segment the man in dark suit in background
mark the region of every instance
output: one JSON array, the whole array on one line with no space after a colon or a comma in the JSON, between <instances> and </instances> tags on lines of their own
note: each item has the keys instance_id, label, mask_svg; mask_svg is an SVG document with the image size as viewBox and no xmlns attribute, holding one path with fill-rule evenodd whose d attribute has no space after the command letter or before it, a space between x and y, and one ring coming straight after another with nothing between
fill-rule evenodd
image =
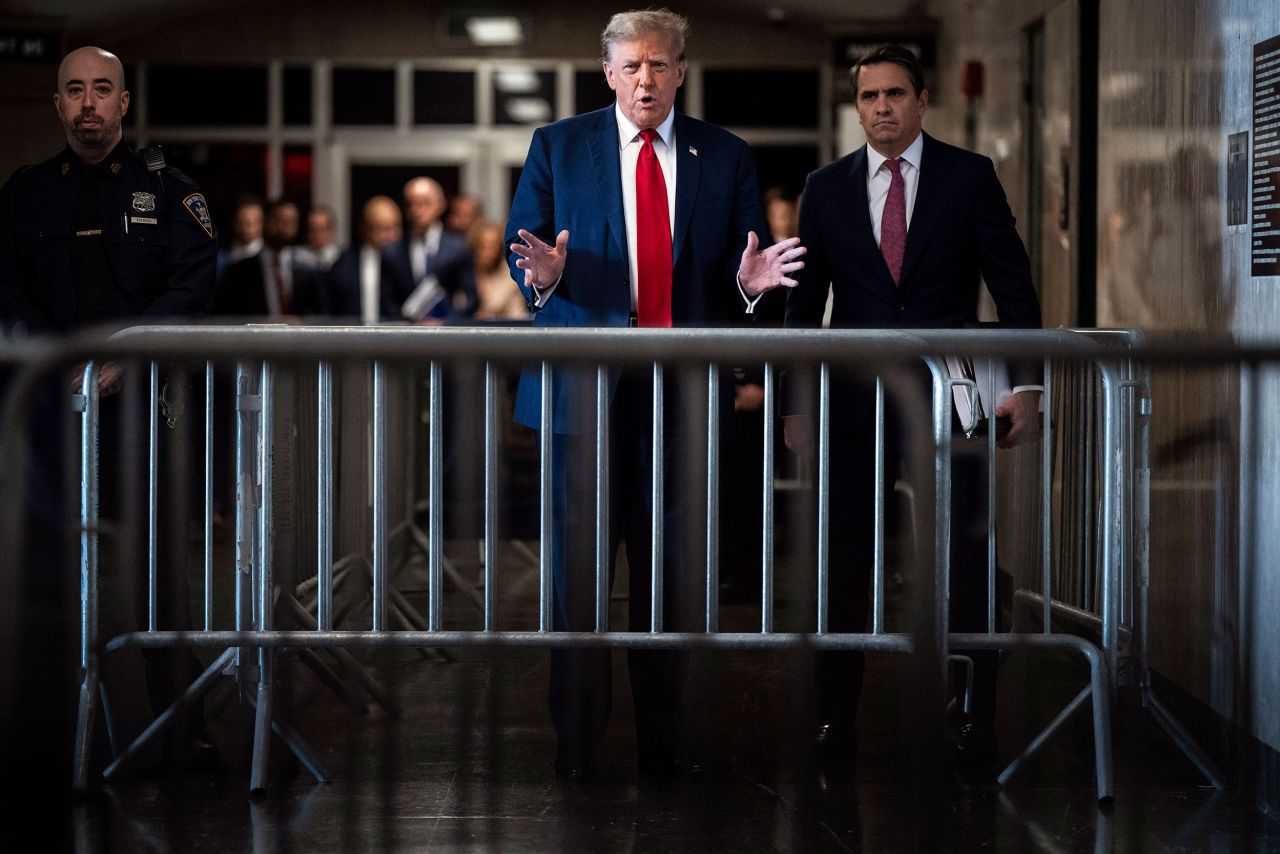
<instances>
[{"instance_id":1,"label":"man in dark suit in background","mask_svg":"<svg viewBox=\"0 0 1280 854\"><path fill-rule=\"evenodd\" d=\"M257 254L232 264L228 269L215 294L214 309L216 314L245 318L266 316L276 318L327 314L319 271L303 260L295 243L299 230L299 212L295 203L287 199L276 199L268 203L265 213L264 246Z\"/></svg>"},{"instance_id":2,"label":"man in dark suit in background","mask_svg":"<svg viewBox=\"0 0 1280 854\"><path fill-rule=\"evenodd\" d=\"M857 109L868 145L810 174L804 191L798 232L809 253L797 287L788 294L785 323L789 327L820 327L829 286L833 296L831 326L874 328L953 328L976 322L980 280L984 281L996 304L1001 327L1040 328L1040 308L1025 250L991 160L932 139L920 129L928 101L921 65L910 51L891 45L871 52L850 69ZM873 398L867 385L847 379L833 384L831 424L830 628L838 632L865 632L872 556L875 424ZM951 631L986 631L985 465L971 452L954 459L951 566ZM860 653L825 653L819 657L818 746L827 756L846 755L855 748L854 723L864 664ZM972 717L961 726L957 748L962 758L987 759L994 753L995 653L977 653ZM1012 365L1014 394L994 412L1012 423L1000 446L1011 447L1038 436L1039 389L1036 367ZM785 424L786 444L808 457L814 425L805 408L792 401ZM886 471L892 479L907 443L888 420Z\"/></svg>"},{"instance_id":3,"label":"man in dark suit in background","mask_svg":"<svg viewBox=\"0 0 1280 854\"><path fill-rule=\"evenodd\" d=\"M404 209L407 228L403 243L390 248L392 261L411 276L411 289L400 294L397 302L403 317L413 321L439 321L472 316L477 305L474 262L464 236L445 229L442 218L447 206L444 191L437 182L427 177L418 177L409 181L404 187Z\"/></svg>"},{"instance_id":4,"label":"man in dark suit in background","mask_svg":"<svg viewBox=\"0 0 1280 854\"><path fill-rule=\"evenodd\" d=\"M725 131L673 112L676 91L685 78L685 18L663 10L615 14L602 34L603 71L616 96L615 105L541 128L534 134L506 228L512 272L528 300L536 327L721 326L751 310L768 289L791 284L801 251L793 239L761 252L758 235L765 235L753 162L745 143ZM554 624L557 630L590 631L594 628L595 536L594 371L556 370L553 391L553 532ZM638 631L650 621L650 545L651 371L609 371L609 569L620 540L626 540L630 573L630 628ZM605 650L553 650L549 705L559 740L556 773L575 780L589 774L610 714L610 655ZM680 771L683 656L669 651L632 652L628 658L637 721L638 766L647 773L668 774ZM696 527L674 471L682 450L670 429L664 445L667 473L664 522L665 629L699 629L688 613L698 605L680 594L697 569L688 558ZM539 427L540 387L536 369L522 375L516 407L517 422Z\"/></svg>"},{"instance_id":5,"label":"man in dark suit in background","mask_svg":"<svg viewBox=\"0 0 1280 854\"><path fill-rule=\"evenodd\" d=\"M343 251L326 274L327 303L332 316L346 318L356 317L364 324L399 318L399 304L395 302L395 296L412 290L406 269L392 262L387 249L399 243L401 234L400 212L394 201L386 196L374 196L363 206L360 245Z\"/></svg>"}]
</instances>

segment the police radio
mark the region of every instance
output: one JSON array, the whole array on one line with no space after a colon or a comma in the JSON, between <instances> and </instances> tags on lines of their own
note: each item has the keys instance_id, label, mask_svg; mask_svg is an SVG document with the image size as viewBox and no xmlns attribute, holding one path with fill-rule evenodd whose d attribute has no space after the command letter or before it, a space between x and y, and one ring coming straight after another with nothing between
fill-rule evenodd
<instances>
[{"instance_id":1,"label":"police radio","mask_svg":"<svg viewBox=\"0 0 1280 854\"><path fill-rule=\"evenodd\" d=\"M151 172L161 172L166 166L164 155L161 146L157 144L148 146L140 150L139 154L146 169Z\"/></svg>"}]
</instances>

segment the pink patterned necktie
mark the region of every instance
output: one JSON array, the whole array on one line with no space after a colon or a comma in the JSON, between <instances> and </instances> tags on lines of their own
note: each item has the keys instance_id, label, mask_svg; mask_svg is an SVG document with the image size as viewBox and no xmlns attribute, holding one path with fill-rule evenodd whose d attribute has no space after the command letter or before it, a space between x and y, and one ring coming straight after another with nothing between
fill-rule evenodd
<instances>
[{"instance_id":1,"label":"pink patterned necktie","mask_svg":"<svg viewBox=\"0 0 1280 854\"><path fill-rule=\"evenodd\" d=\"M887 159L884 164L890 173L891 180L882 215L880 249L896 286L900 281L907 231L905 196L905 185L901 170L901 159Z\"/></svg>"}]
</instances>

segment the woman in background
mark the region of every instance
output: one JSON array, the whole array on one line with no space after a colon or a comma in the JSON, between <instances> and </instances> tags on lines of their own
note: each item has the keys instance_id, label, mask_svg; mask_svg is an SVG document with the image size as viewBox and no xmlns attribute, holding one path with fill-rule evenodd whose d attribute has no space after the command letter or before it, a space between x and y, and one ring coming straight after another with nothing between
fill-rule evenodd
<instances>
[{"instance_id":1,"label":"woman in background","mask_svg":"<svg viewBox=\"0 0 1280 854\"><path fill-rule=\"evenodd\" d=\"M476 285L479 304L475 314L476 319L496 320L509 319L527 320L530 316L523 296L512 279L504 257L504 233L501 225L491 221L484 221L475 225L468 235L468 242L473 254L476 273Z\"/></svg>"}]
</instances>

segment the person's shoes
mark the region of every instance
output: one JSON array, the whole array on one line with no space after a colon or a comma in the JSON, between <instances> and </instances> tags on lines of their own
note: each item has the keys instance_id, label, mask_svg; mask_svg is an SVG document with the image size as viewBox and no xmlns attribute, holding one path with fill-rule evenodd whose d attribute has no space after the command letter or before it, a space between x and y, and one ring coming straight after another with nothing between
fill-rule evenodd
<instances>
[{"instance_id":1,"label":"person's shoes","mask_svg":"<svg viewBox=\"0 0 1280 854\"><path fill-rule=\"evenodd\" d=\"M595 770L590 748L585 742L579 739L562 737L558 739L558 744L554 767L556 778L572 782L580 782L588 780L593 776Z\"/></svg>"},{"instance_id":2,"label":"person's shoes","mask_svg":"<svg viewBox=\"0 0 1280 854\"><path fill-rule=\"evenodd\" d=\"M996 739L994 733L989 729L973 722L965 722L960 726L955 739L954 753L958 765L973 766L992 762L996 757Z\"/></svg>"}]
</instances>

